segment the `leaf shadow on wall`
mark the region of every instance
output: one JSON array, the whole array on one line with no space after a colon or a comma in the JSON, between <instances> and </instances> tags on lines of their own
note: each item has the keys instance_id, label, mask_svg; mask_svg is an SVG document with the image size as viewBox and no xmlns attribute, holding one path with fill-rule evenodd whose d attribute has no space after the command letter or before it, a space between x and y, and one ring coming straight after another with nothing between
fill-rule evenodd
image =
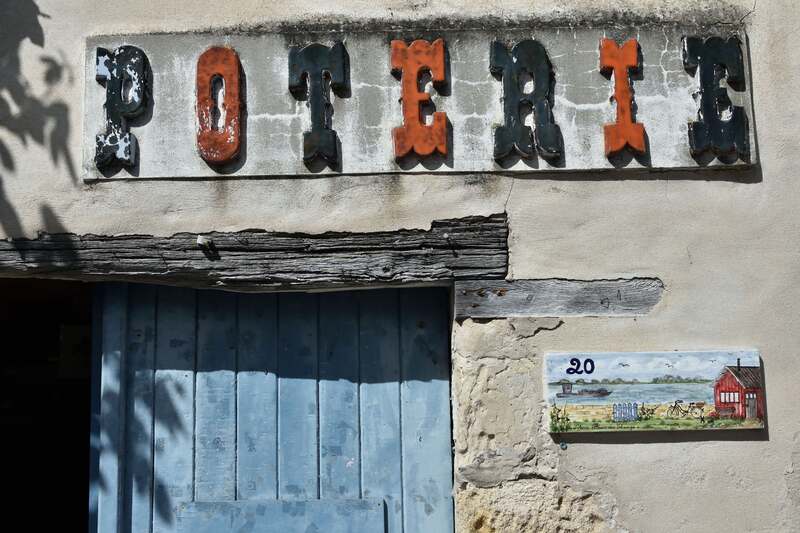
<instances>
[{"instance_id":1,"label":"leaf shadow on wall","mask_svg":"<svg viewBox=\"0 0 800 533\"><path fill-rule=\"evenodd\" d=\"M43 54L38 57L45 71L41 80L30 80L22 73L21 48L26 39L36 46L44 50L45 42L44 32L39 18L51 18L41 11L34 0L4 0L0 5L0 225L6 234L14 236L21 235L23 230L18 214L5 195L2 181L10 174L16 173L24 165L24 161L17 161L7 143L8 138L15 138L25 147L31 142L47 148L51 162L57 167L64 165L73 183L77 183L77 173L68 145L71 129L68 104L55 95L60 86L74 84L74 76L60 51L56 55Z\"/></svg>"}]
</instances>

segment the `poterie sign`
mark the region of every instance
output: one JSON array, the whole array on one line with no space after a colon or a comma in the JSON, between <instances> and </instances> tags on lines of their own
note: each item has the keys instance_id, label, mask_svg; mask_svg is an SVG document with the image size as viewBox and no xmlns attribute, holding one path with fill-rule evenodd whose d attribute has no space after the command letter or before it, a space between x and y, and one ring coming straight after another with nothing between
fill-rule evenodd
<instances>
[{"instance_id":1,"label":"poterie sign","mask_svg":"<svg viewBox=\"0 0 800 533\"><path fill-rule=\"evenodd\" d=\"M756 160L746 52L743 35L659 28L609 36L599 30L542 30L533 35L515 31L506 34L446 32L439 37L401 38L373 33L326 36L241 35L225 37L202 34L118 36L90 38L87 49L87 74L96 80L86 87L86 179L117 177L179 177L301 175L318 173L491 172L551 170L655 169L747 166Z\"/></svg>"},{"instance_id":2,"label":"poterie sign","mask_svg":"<svg viewBox=\"0 0 800 533\"><path fill-rule=\"evenodd\" d=\"M674 352L548 353L545 357L545 395L550 433L620 431L742 429L761 429L765 427L766 409L762 366L758 352L753 350L727 351L710 351Z\"/></svg>"}]
</instances>

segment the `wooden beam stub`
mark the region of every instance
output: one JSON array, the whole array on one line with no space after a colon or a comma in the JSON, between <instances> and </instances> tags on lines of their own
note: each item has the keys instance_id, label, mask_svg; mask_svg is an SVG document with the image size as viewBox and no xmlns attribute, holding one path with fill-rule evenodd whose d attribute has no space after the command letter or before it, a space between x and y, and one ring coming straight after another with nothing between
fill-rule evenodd
<instances>
[{"instance_id":1,"label":"wooden beam stub","mask_svg":"<svg viewBox=\"0 0 800 533\"><path fill-rule=\"evenodd\" d=\"M587 316L635 316L647 313L660 301L664 288L663 282L657 278L634 278L627 279L582 281L558 279L516 280L511 281L497 280L455 281L455 313L457 318L490 318L532 316L545 316L554 317L582 315Z\"/></svg>"},{"instance_id":2,"label":"wooden beam stub","mask_svg":"<svg viewBox=\"0 0 800 533\"><path fill-rule=\"evenodd\" d=\"M168 237L141 235L110 236L42 233L38 238L0 241L0 277L36 277L98 281L126 281L251 291L296 289L305 290L368 285L393 285L469 279L504 279L508 265L508 217L504 214L434 221L429 230L413 229L365 233L331 232L320 234L285 233L251 230L239 232L202 234L198 245L198 233L181 233Z\"/></svg>"}]
</instances>

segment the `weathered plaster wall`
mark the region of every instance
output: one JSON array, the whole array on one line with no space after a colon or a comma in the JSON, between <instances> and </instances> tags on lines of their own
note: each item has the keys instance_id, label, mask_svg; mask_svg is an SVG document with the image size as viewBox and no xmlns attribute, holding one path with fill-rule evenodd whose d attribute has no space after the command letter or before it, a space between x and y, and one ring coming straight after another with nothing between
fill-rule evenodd
<instances>
[{"instance_id":1,"label":"weathered plaster wall","mask_svg":"<svg viewBox=\"0 0 800 533\"><path fill-rule=\"evenodd\" d=\"M638 318L584 318L465 321L454 328L453 349L458 521L462 531L800 531L800 425L796 387L800 366L797 350L800 340L800 254L795 237L800 229L796 175L800 33L795 30L800 9L793 0L761 1L746 18L752 58L754 103L762 181L754 182L688 180L686 174L668 173L630 181L622 171L599 179L514 178L495 176L404 176L186 181L121 181L83 185L80 176L84 84L84 43L87 35L220 28L273 28L297 22L433 19L455 25L464 16L473 24L594 22L600 26L619 20L658 25L659 21L738 21L754 8L750 0L730 2L638 1L479 1L404 2L380 0L320 3L306 0L289 3L242 0L233 7L215 0L138 1L40 0L35 4L50 18L25 18L14 8L34 3L27 0L6 0L0 7L0 96L14 93L23 106L0 111L0 228L2 235L34 235L38 231L171 234L180 231L235 230L250 228L299 231L391 229L428 226L431 220L507 210L511 221L511 278L558 277L584 279L657 275L667 286L663 301L647 316ZM541 415L541 355L547 350L612 350L730 348L760 348L766 371L769 434L598 436L568 441L565 451L538 429Z\"/></svg>"}]
</instances>

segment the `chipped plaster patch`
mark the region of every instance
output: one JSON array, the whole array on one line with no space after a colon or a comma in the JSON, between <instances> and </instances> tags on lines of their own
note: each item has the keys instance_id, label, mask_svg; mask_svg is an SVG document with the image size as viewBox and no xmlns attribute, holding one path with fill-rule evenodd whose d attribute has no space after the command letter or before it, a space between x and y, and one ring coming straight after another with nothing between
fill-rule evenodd
<instances>
[{"instance_id":1,"label":"chipped plaster patch","mask_svg":"<svg viewBox=\"0 0 800 533\"><path fill-rule=\"evenodd\" d=\"M558 446L544 429L540 372L541 346L554 331L565 326L559 318L516 318L481 321L469 319L453 325L453 394L456 488L455 495L457 530L479 532L606 531L613 528L616 510L613 497L594 486L589 490L586 480L562 479Z\"/></svg>"}]
</instances>

